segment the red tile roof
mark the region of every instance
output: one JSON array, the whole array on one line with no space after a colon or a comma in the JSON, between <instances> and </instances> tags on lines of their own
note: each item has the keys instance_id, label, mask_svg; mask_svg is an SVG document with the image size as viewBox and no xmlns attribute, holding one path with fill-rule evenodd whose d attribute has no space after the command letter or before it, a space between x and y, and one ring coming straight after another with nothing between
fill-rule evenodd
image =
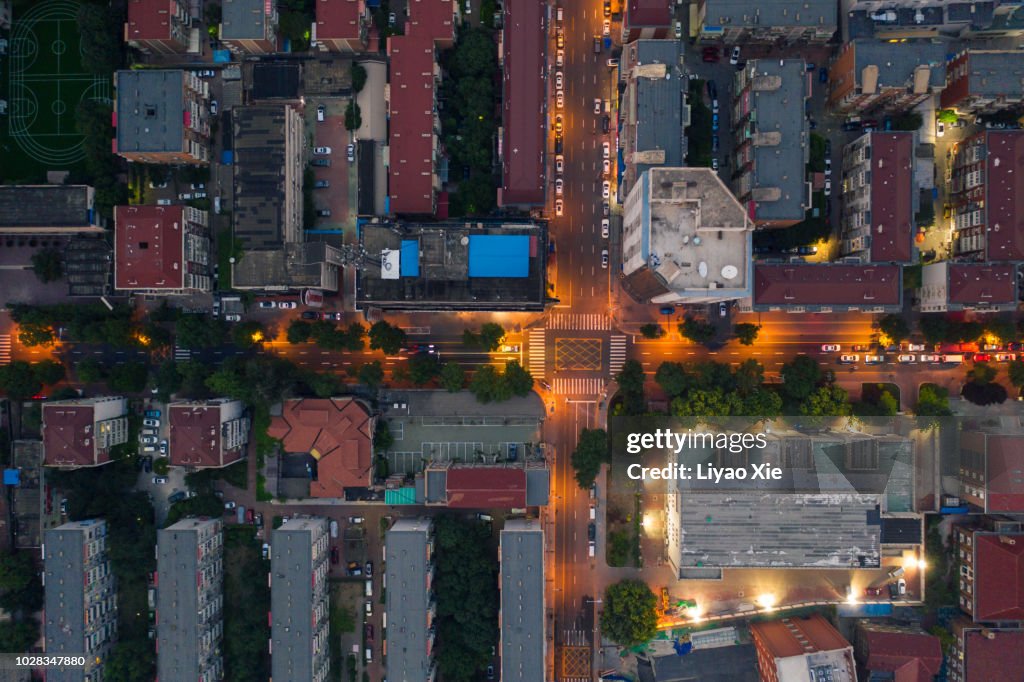
<instances>
[{"instance_id":1,"label":"red tile roof","mask_svg":"<svg viewBox=\"0 0 1024 682\"><path fill-rule=\"evenodd\" d=\"M1008 304L1016 301L1015 265L997 265L981 263L951 263L948 267L948 299L950 303L966 305L987 304Z\"/></svg>"},{"instance_id":2,"label":"red tile roof","mask_svg":"<svg viewBox=\"0 0 1024 682\"><path fill-rule=\"evenodd\" d=\"M987 475L987 512L997 512L1024 513L1024 453L1024 436L1005 434L987 434L986 467Z\"/></svg>"},{"instance_id":3,"label":"red tile roof","mask_svg":"<svg viewBox=\"0 0 1024 682\"><path fill-rule=\"evenodd\" d=\"M901 271L898 265L791 264L756 264L754 271L753 305L855 305L866 306L899 305L901 298Z\"/></svg>"},{"instance_id":4,"label":"red tile roof","mask_svg":"<svg viewBox=\"0 0 1024 682\"><path fill-rule=\"evenodd\" d=\"M455 19L457 11L454 0L408 0L408 19L405 27L407 35L412 34L431 37L439 41L449 43L454 40L455 28Z\"/></svg>"},{"instance_id":5,"label":"red tile roof","mask_svg":"<svg viewBox=\"0 0 1024 682\"><path fill-rule=\"evenodd\" d=\"M987 250L988 261L1015 261L1024 260L1024 130L987 132L986 196Z\"/></svg>"},{"instance_id":6,"label":"red tile roof","mask_svg":"<svg viewBox=\"0 0 1024 682\"><path fill-rule=\"evenodd\" d=\"M317 39L328 40L358 39L360 35L359 21L364 9L364 0L317 0L315 8L317 31Z\"/></svg>"},{"instance_id":7,"label":"red tile roof","mask_svg":"<svg viewBox=\"0 0 1024 682\"><path fill-rule=\"evenodd\" d=\"M980 622L1003 621L1024 621L1024 534L1016 534L1010 538L1015 544L1002 541L1007 535L975 534L975 596L974 619Z\"/></svg>"},{"instance_id":8,"label":"red tile roof","mask_svg":"<svg viewBox=\"0 0 1024 682\"><path fill-rule=\"evenodd\" d=\"M476 508L480 509L499 508L509 509L526 507L526 473L524 469L511 467L453 467L447 470L447 492L448 506L455 508Z\"/></svg>"},{"instance_id":9,"label":"red tile roof","mask_svg":"<svg viewBox=\"0 0 1024 682\"><path fill-rule=\"evenodd\" d=\"M172 0L130 0L127 7L126 34L126 40L166 40L171 38L170 19L175 13L176 3Z\"/></svg>"},{"instance_id":10,"label":"red tile roof","mask_svg":"<svg viewBox=\"0 0 1024 682\"><path fill-rule=\"evenodd\" d=\"M273 417L268 433L271 437L282 440L287 453L310 453L318 462L318 481L311 481L311 497L344 497L344 488L369 486L371 482L373 425L369 413L362 404L350 398L304 399L286 401L283 406L283 415Z\"/></svg>"},{"instance_id":11,"label":"red tile roof","mask_svg":"<svg viewBox=\"0 0 1024 682\"><path fill-rule=\"evenodd\" d=\"M87 405L54 403L43 406L43 427L42 438L44 449L44 464L51 466L92 466L110 461L109 451L96 451L95 417L94 406Z\"/></svg>"},{"instance_id":12,"label":"red tile roof","mask_svg":"<svg viewBox=\"0 0 1024 682\"><path fill-rule=\"evenodd\" d=\"M546 123L544 115L546 84L544 73L546 41L543 18L547 6L535 0L505 0L503 40L505 78L504 84L501 205L537 205L545 203L544 155L546 139Z\"/></svg>"},{"instance_id":13,"label":"red tile roof","mask_svg":"<svg viewBox=\"0 0 1024 682\"><path fill-rule=\"evenodd\" d=\"M223 467L242 459L245 453L244 447L223 453L221 443L221 406L217 404L188 404L186 405L170 405L168 409L169 431L169 459L171 465L201 467Z\"/></svg>"},{"instance_id":14,"label":"red tile roof","mask_svg":"<svg viewBox=\"0 0 1024 682\"><path fill-rule=\"evenodd\" d=\"M873 262L909 262L911 258L914 227L912 203L913 156L913 133L907 132L890 133L872 133L871 184L872 223L870 230L871 240L871 258Z\"/></svg>"},{"instance_id":15,"label":"red tile roof","mask_svg":"<svg viewBox=\"0 0 1024 682\"><path fill-rule=\"evenodd\" d=\"M939 672L943 658L940 641L936 636L923 633L895 632L886 632L867 629L864 632L868 655L865 665L866 669L873 672L892 672L896 682L931 682Z\"/></svg>"},{"instance_id":16,"label":"red tile roof","mask_svg":"<svg viewBox=\"0 0 1024 682\"><path fill-rule=\"evenodd\" d=\"M979 682L1019 680L1021 671L1024 670L1024 631L996 631L991 634L995 636L990 639L977 630L964 633L964 679L970 682Z\"/></svg>"},{"instance_id":17,"label":"red tile roof","mask_svg":"<svg viewBox=\"0 0 1024 682\"><path fill-rule=\"evenodd\" d=\"M671 2L667 0L628 0L627 11L625 20L627 27L658 26L669 26L671 22Z\"/></svg>"},{"instance_id":18,"label":"red tile roof","mask_svg":"<svg viewBox=\"0 0 1024 682\"><path fill-rule=\"evenodd\" d=\"M180 205L170 206L135 205L115 207L115 289L181 289L184 285L184 266L183 261L184 239L184 207Z\"/></svg>"},{"instance_id":19,"label":"red tile roof","mask_svg":"<svg viewBox=\"0 0 1024 682\"><path fill-rule=\"evenodd\" d=\"M807 618L790 618L752 623L750 628L755 640L760 639L767 651L777 658L785 658L799 656L817 651L829 651L847 649L850 645L828 620L817 614Z\"/></svg>"}]
</instances>

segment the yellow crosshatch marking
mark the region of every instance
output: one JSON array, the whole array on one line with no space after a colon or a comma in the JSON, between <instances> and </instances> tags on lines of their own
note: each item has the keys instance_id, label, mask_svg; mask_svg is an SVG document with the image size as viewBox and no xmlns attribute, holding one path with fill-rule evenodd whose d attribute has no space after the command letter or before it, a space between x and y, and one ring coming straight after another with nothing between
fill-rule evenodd
<instances>
[{"instance_id":1,"label":"yellow crosshatch marking","mask_svg":"<svg viewBox=\"0 0 1024 682\"><path fill-rule=\"evenodd\" d=\"M560 338L555 340L555 371L576 370L597 370L601 369L602 343L601 339L588 339Z\"/></svg>"},{"instance_id":2,"label":"yellow crosshatch marking","mask_svg":"<svg viewBox=\"0 0 1024 682\"><path fill-rule=\"evenodd\" d=\"M561 679L571 679L575 678L590 679L590 667L592 654L589 647L569 646L563 646L561 649Z\"/></svg>"}]
</instances>

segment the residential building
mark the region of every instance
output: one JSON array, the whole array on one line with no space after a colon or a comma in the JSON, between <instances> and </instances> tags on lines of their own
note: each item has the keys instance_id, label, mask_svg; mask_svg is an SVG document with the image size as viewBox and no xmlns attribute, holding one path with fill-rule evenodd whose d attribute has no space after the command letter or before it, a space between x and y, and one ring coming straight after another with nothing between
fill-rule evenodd
<instances>
[{"instance_id":1,"label":"residential building","mask_svg":"<svg viewBox=\"0 0 1024 682\"><path fill-rule=\"evenodd\" d=\"M501 597L500 616L500 649L498 653L501 663L500 679L506 682L531 682L546 679L547 640L545 586L545 539L541 522L536 519L508 519L501 532L499 553L500 569L499 585Z\"/></svg>"},{"instance_id":2,"label":"residential building","mask_svg":"<svg viewBox=\"0 0 1024 682\"><path fill-rule=\"evenodd\" d=\"M308 462L311 474L308 496L319 498L344 498L348 489L366 489L373 482L373 438L376 421L363 402L349 397L324 399L294 399L283 402L280 414L272 417L268 433L273 438L281 440L286 453L307 453L312 461Z\"/></svg>"},{"instance_id":3,"label":"residential building","mask_svg":"<svg viewBox=\"0 0 1024 682\"><path fill-rule=\"evenodd\" d=\"M751 623L750 630L757 653L758 668L763 682L816 682L822 680L834 682L853 682L857 680L852 647L828 620L819 614L814 614L808 617L797 617Z\"/></svg>"},{"instance_id":4,"label":"residential building","mask_svg":"<svg viewBox=\"0 0 1024 682\"><path fill-rule=\"evenodd\" d=\"M500 461L493 464L458 464L446 459L429 462L422 477L423 502L429 505L440 505L456 509L520 509L532 506L543 506L547 504L550 485L550 474L545 462L515 461Z\"/></svg>"},{"instance_id":5,"label":"residential building","mask_svg":"<svg viewBox=\"0 0 1024 682\"><path fill-rule=\"evenodd\" d=\"M102 220L94 208L95 192L94 187L83 185L0 185L0 236L29 236L36 237L87 234L100 235L105 232Z\"/></svg>"},{"instance_id":6,"label":"residential building","mask_svg":"<svg viewBox=\"0 0 1024 682\"><path fill-rule=\"evenodd\" d=\"M846 146L843 152L841 174L841 219L842 241L840 252L842 256L858 256L863 262L884 263L909 263L916 260L914 244L915 215L919 209L919 191L914 184L914 132L874 132L865 134Z\"/></svg>"},{"instance_id":7,"label":"residential building","mask_svg":"<svg viewBox=\"0 0 1024 682\"><path fill-rule=\"evenodd\" d=\"M109 294L112 287L112 266L114 258L113 250L103 234L73 237L64 248L63 255L64 275L68 285L68 294L72 297L85 296L95 298Z\"/></svg>"},{"instance_id":8,"label":"residential building","mask_svg":"<svg viewBox=\"0 0 1024 682\"><path fill-rule=\"evenodd\" d=\"M361 52L367 49L369 29L372 24L372 18L369 5L365 0L316 0L312 39L314 45L322 51L349 53Z\"/></svg>"},{"instance_id":9,"label":"residential building","mask_svg":"<svg viewBox=\"0 0 1024 682\"><path fill-rule=\"evenodd\" d=\"M691 27L699 26L698 38L702 40L723 41L729 45L752 43L792 44L801 42L826 43L837 30L837 3L826 0L775 0L769 3L753 4L744 0L699 0L696 4L696 17L691 15Z\"/></svg>"},{"instance_id":10,"label":"residential building","mask_svg":"<svg viewBox=\"0 0 1024 682\"><path fill-rule=\"evenodd\" d=\"M622 25L622 40L623 44L643 39L672 39L672 7L670 3L659 0L620 0L625 7Z\"/></svg>"},{"instance_id":11,"label":"residential building","mask_svg":"<svg viewBox=\"0 0 1024 682\"><path fill-rule=\"evenodd\" d=\"M527 207L544 205L548 180L546 176L545 151L548 138L546 48L548 41L544 19L546 12L544 4L530 0L505 0L499 61L504 74L502 106L502 143L499 148L501 154L502 182L498 190L498 205Z\"/></svg>"},{"instance_id":12,"label":"residential building","mask_svg":"<svg viewBox=\"0 0 1024 682\"><path fill-rule=\"evenodd\" d=\"M67 669L48 668L45 679L52 682L100 682L104 677L104 665L117 638L117 589L108 554L106 522L100 518L66 523L44 531L43 564L45 653L49 656L84 656L86 664Z\"/></svg>"},{"instance_id":13,"label":"residential building","mask_svg":"<svg viewBox=\"0 0 1024 682\"><path fill-rule=\"evenodd\" d=\"M204 401L177 401L167 405L167 419L169 423L168 453L170 465L197 468L221 468L246 458L246 446L249 441L251 421L242 402L234 399L220 398Z\"/></svg>"},{"instance_id":14,"label":"residential building","mask_svg":"<svg viewBox=\"0 0 1024 682\"><path fill-rule=\"evenodd\" d=\"M1019 0L991 0L980 2L964 0L843 0L842 5L844 40L859 38L875 38L894 41L918 38L995 38L1020 36L1024 31L1024 19L1017 10L1020 6Z\"/></svg>"},{"instance_id":15,"label":"residential building","mask_svg":"<svg viewBox=\"0 0 1024 682\"><path fill-rule=\"evenodd\" d=\"M1024 513L1024 478L1021 474L1020 452L1024 449L1024 433L999 433L976 430L963 430L960 435L960 458L958 472L960 483L959 497L978 511L986 513Z\"/></svg>"},{"instance_id":16,"label":"residential building","mask_svg":"<svg viewBox=\"0 0 1024 682\"><path fill-rule=\"evenodd\" d=\"M148 205L115 206L115 235L114 288L152 295L179 295L211 291L212 287L212 261L207 212L185 205L160 206Z\"/></svg>"},{"instance_id":17,"label":"residential building","mask_svg":"<svg viewBox=\"0 0 1024 682\"><path fill-rule=\"evenodd\" d=\"M428 517L400 518L385 533L386 612L388 627L386 631L387 642L386 679L431 682L436 681L436 668L433 657L436 605L432 587L434 565L432 523Z\"/></svg>"},{"instance_id":18,"label":"residential building","mask_svg":"<svg viewBox=\"0 0 1024 682\"><path fill-rule=\"evenodd\" d=\"M964 618L959 618L951 624L954 643L947 655L949 682L974 682L978 680L1010 680L1024 668L1024 629L1017 627L998 627L977 625Z\"/></svg>"},{"instance_id":19,"label":"residential building","mask_svg":"<svg viewBox=\"0 0 1024 682\"><path fill-rule=\"evenodd\" d=\"M233 53L241 55L253 55L268 54L277 51L277 39L276 32L278 23L277 0L221 0L222 18L219 31L219 38Z\"/></svg>"},{"instance_id":20,"label":"residential building","mask_svg":"<svg viewBox=\"0 0 1024 682\"><path fill-rule=\"evenodd\" d=\"M271 534L271 678L294 682L326 682L330 669L329 620L330 610L328 601L330 592L328 583L330 543L328 518L320 517L295 517L286 521Z\"/></svg>"},{"instance_id":21,"label":"residential building","mask_svg":"<svg viewBox=\"0 0 1024 682\"><path fill-rule=\"evenodd\" d=\"M510 217L506 219L478 219L471 222L392 223L388 222L365 223L360 226L359 237L364 260L356 275L356 298L359 309L402 310L492 310L542 311L547 299L546 260L549 253L546 222Z\"/></svg>"},{"instance_id":22,"label":"residential building","mask_svg":"<svg viewBox=\"0 0 1024 682\"><path fill-rule=\"evenodd\" d=\"M951 164L948 199L952 205L950 217L955 234L953 242L954 255L961 259L1004 263L1024 261L1024 174L1016 170L1024 166L1024 130L984 131L964 140L959 144Z\"/></svg>"},{"instance_id":23,"label":"residential building","mask_svg":"<svg viewBox=\"0 0 1024 682\"><path fill-rule=\"evenodd\" d=\"M751 240L753 225L742 207L714 171L708 168L670 168L654 167L644 172L626 197L624 208L622 248L622 271L626 278L625 287L635 299L653 303L708 303L738 299L751 295Z\"/></svg>"},{"instance_id":24,"label":"residential building","mask_svg":"<svg viewBox=\"0 0 1024 682\"><path fill-rule=\"evenodd\" d=\"M94 397L44 403L42 407L42 439L44 447L44 465L65 468L93 467L111 462L111 450L114 446L128 442L128 400L122 397Z\"/></svg>"},{"instance_id":25,"label":"residential building","mask_svg":"<svg viewBox=\"0 0 1024 682\"><path fill-rule=\"evenodd\" d=\"M628 195L640 176L647 170L654 167L679 168L685 165L687 142L683 131L690 124L689 107L686 103L687 78L681 67L681 42L674 40L653 40L641 39L624 48L621 58L621 72L625 87L622 92L618 111L618 146L625 167L621 170L617 159L612 159L611 168L625 171L617 174L620 178L617 184L620 197Z\"/></svg>"},{"instance_id":26,"label":"residential building","mask_svg":"<svg viewBox=\"0 0 1024 682\"><path fill-rule=\"evenodd\" d=\"M437 108L436 93L441 77L441 69L437 62L437 51L454 45L459 11L455 0L422 0L409 6L403 34L388 37L390 64L388 113L389 119L388 184L389 210L391 214L412 214L433 216L437 210L436 195L442 184L437 170L441 126Z\"/></svg>"},{"instance_id":27,"label":"residential building","mask_svg":"<svg viewBox=\"0 0 1024 682\"><path fill-rule=\"evenodd\" d=\"M980 50L970 49L961 52L946 64L947 82L940 99L941 107L978 115L1012 109L1024 103L1024 67L1018 50Z\"/></svg>"},{"instance_id":28,"label":"residential building","mask_svg":"<svg viewBox=\"0 0 1024 682\"><path fill-rule=\"evenodd\" d=\"M753 295L751 309L757 311L784 310L788 312L861 312L870 313L897 312L902 309L902 270L899 264L806 263L795 257L789 263L755 263L753 270Z\"/></svg>"},{"instance_id":29,"label":"residential building","mask_svg":"<svg viewBox=\"0 0 1024 682\"><path fill-rule=\"evenodd\" d=\"M809 130L807 118L793 112L803 112L809 93L808 78L803 60L751 60L735 77L732 119L734 141L733 192L746 208L758 228L775 228L791 226L803 220L810 205L810 188L805 179L806 167L809 157Z\"/></svg>"},{"instance_id":30,"label":"residential building","mask_svg":"<svg viewBox=\"0 0 1024 682\"><path fill-rule=\"evenodd\" d=\"M222 653L223 627L223 534L220 520L189 517L157 531L157 597L156 618L157 678L164 680L196 680L210 682L222 679L224 673Z\"/></svg>"},{"instance_id":31,"label":"residential building","mask_svg":"<svg viewBox=\"0 0 1024 682\"><path fill-rule=\"evenodd\" d=\"M1007 625L1013 623L1019 626L1024 622L1024 590L1019 589L1024 583L1024 523L1003 517L973 517L973 523L954 525L953 532L959 570L959 607L976 622Z\"/></svg>"},{"instance_id":32,"label":"residential building","mask_svg":"<svg viewBox=\"0 0 1024 682\"><path fill-rule=\"evenodd\" d=\"M211 154L209 96L209 82L199 78L195 71L166 69L119 70L115 75L116 100L114 124L116 129L114 152L131 162L158 164L184 164L199 165L209 163Z\"/></svg>"},{"instance_id":33,"label":"residential building","mask_svg":"<svg viewBox=\"0 0 1024 682\"><path fill-rule=\"evenodd\" d=\"M940 93L945 85L945 67L946 45L919 40L910 47L903 43L868 40L855 40L842 45L837 56L828 67L828 84L827 107L841 115L861 115L870 111L905 112Z\"/></svg>"},{"instance_id":34,"label":"residential building","mask_svg":"<svg viewBox=\"0 0 1024 682\"><path fill-rule=\"evenodd\" d=\"M185 0L129 0L124 31L124 41L132 47L148 54L182 54L188 51L192 20L189 3Z\"/></svg>"},{"instance_id":35,"label":"residential building","mask_svg":"<svg viewBox=\"0 0 1024 682\"><path fill-rule=\"evenodd\" d=\"M887 680L913 682L933 682L943 665L942 647L938 637L913 628L894 625L885 621L862 619L856 623L855 655L858 665L858 675L860 680Z\"/></svg>"},{"instance_id":36,"label":"residential building","mask_svg":"<svg viewBox=\"0 0 1024 682\"><path fill-rule=\"evenodd\" d=\"M972 311L976 313L984 313L1016 310L1018 302L1017 284L1018 268L1017 264L1001 263L960 263L953 261L942 261L922 266L922 284L918 294L920 312Z\"/></svg>"}]
</instances>

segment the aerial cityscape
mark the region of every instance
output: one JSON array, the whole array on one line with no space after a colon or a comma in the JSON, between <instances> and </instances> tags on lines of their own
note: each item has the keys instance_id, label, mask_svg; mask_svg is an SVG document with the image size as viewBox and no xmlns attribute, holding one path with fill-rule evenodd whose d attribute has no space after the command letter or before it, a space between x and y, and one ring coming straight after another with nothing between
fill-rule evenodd
<instances>
[{"instance_id":1,"label":"aerial cityscape","mask_svg":"<svg viewBox=\"0 0 1024 682\"><path fill-rule=\"evenodd\" d=\"M16 682L492 682L1024 682L1024 1L1007 0L0 0L0 680Z\"/></svg>"}]
</instances>

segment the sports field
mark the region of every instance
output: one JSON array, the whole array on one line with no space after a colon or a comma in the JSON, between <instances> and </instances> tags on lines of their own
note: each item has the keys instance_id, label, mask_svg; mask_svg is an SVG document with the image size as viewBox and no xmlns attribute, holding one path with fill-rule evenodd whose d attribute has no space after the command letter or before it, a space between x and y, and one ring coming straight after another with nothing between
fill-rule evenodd
<instances>
[{"instance_id":1,"label":"sports field","mask_svg":"<svg viewBox=\"0 0 1024 682\"><path fill-rule=\"evenodd\" d=\"M88 99L111 100L112 83L106 78L96 78L82 67L81 44L76 18L79 4L76 0L41 0L29 3L16 3L6 55L0 56L0 90L7 101L6 115L0 117L0 143L6 168L3 175L10 179L38 176L42 170L67 170L84 160L83 137L76 132L75 113L79 102Z\"/></svg>"}]
</instances>

